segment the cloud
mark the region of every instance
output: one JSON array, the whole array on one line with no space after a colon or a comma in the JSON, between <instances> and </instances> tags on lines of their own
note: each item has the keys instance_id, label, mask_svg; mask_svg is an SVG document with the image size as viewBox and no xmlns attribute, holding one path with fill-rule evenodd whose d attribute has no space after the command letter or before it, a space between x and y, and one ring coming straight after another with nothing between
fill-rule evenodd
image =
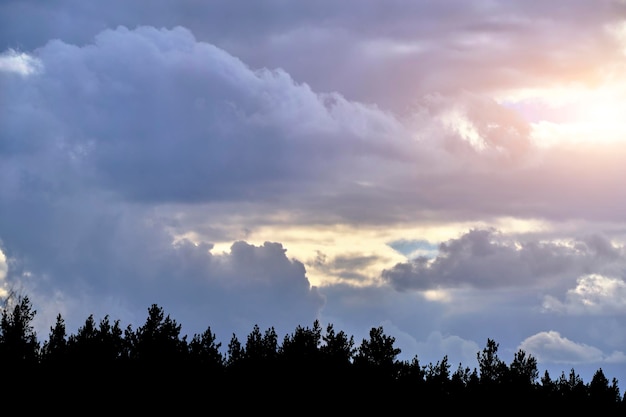
<instances>
[{"instance_id":1,"label":"cloud","mask_svg":"<svg viewBox=\"0 0 626 417\"><path fill-rule=\"evenodd\" d=\"M448 357L448 361L451 366L451 371L454 372L458 364L462 364L463 367L468 367L472 368L476 363L476 356L481 348L473 341L464 339L458 336L452 335L445 335L438 331L433 331L424 342L417 342L415 350L418 352L418 359L425 365L430 362L435 363L443 358L432 359L441 352L445 352ZM428 358L428 362L424 364L420 357L425 359Z\"/></svg>"},{"instance_id":2,"label":"cloud","mask_svg":"<svg viewBox=\"0 0 626 417\"><path fill-rule=\"evenodd\" d=\"M170 248L162 248L161 253L154 253L154 247L148 248L142 253L144 268L132 264L131 259L124 263L117 260L113 267L119 270L126 269L124 276L101 277L99 281L90 278L91 285L96 287L88 292L82 284L83 293L77 293L56 279L54 289L60 294L55 304L49 306L44 295L50 291L44 291L38 286L32 287L34 301L48 307L41 322L49 321L56 313L51 309L66 304L65 309L72 309L72 324L77 327L76 318L90 314L108 314L136 326L145 318L138 313L152 303L160 304L183 324L186 332L200 332L209 325L225 339L230 338L232 331L244 337L256 323L263 327L274 326L278 332L287 333L301 323L312 323L324 303L324 298L315 287L311 287L302 264L285 256L285 249L279 244L268 242L261 246L256 246L240 241L234 243L228 253L211 254L211 245L180 242ZM72 298L88 302L88 306L77 304ZM82 274L90 272L87 267ZM77 268L71 268L78 273Z\"/></svg>"},{"instance_id":3,"label":"cloud","mask_svg":"<svg viewBox=\"0 0 626 417\"><path fill-rule=\"evenodd\" d=\"M9 199L32 192L75 195L102 191L122 200L152 204L233 204L244 218L260 208L276 212L275 202L280 201L282 210L298 222L385 224L392 222L415 222L419 214L435 220L474 220L479 217L510 216L540 218L618 218L625 200L613 191L618 185L612 172L621 170L624 148L619 144L577 152L565 147L539 148L530 140L529 125L512 110L484 94L464 92L449 94L431 93L417 97L419 105L404 116L330 92L317 92L282 69L257 69L211 43L201 41L183 26L165 30L143 25L133 30L122 27L100 31L90 43L80 47L56 39L31 52L46 72L26 79L4 78L2 110L8 117L0 134L0 156L3 160L1 181Z\"/></svg>"},{"instance_id":4,"label":"cloud","mask_svg":"<svg viewBox=\"0 0 626 417\"><path fill-rule=\"evenodd\" d=\"M149 26L170 28L179 25L187 27L201 40L228 50L254 67L283 68L298 80L306 80L318 91L340 91L351 99L377 103L403 111L425 92L456 93L471 86L474 91L495 91L528 85L541 86L552 83L565 83L571 78L597 75L603 71L599 63L619 59L615 53L616 38L605 28L615 26L624 16L623 7L610 0L599 0L595 3L554 1L540 6L526 2L497 1L477 4L456 0L440 5L430 1L413 3L348 0L340 3L323 1L312 4L294 4L287 6L274 0L258 1L252 6L247 2L201 2L182 0L174 4L158 0L150 2L139 0L132 7L125 1L114 0L104 5L77 7L70 1L61 0L46 4L30 1L3 3L0 10L0 48L20 47L33 50L50 39L62 39L78 45L89 43L103 28ZM20 23L24 20L29 21L28 30Z\"/></svg>"},{"instance_id":5,"label":"cloud","mask_svg":"<svg viewBox=\"0 0 626 417\"><path fill-rule=\"evenodd\" d=\"M381 8L378 1L358 2L348 1L339 6L326 4L303 8L296 7L287 15L293 18L293 26L278 25L275 32L260 36L261 48L230 38L229 43L251 62L273 66L278 63L297 78L309 80L316 89L341 91L352 99L376 103L401 111L415 104L416 97L433 92L455 94L464 89L499 91L531 84L541 86L552 83L563 83L563 72L571 77L598 74L598 61L615 59L611 53L616 43L603 27L619 20L623 13L605 2L601 8L582 3L575 5L553 2L544 7L516 2L492 2L488 5L454 1L441 6L432 2L396 3ZM585 56L594 56L594 61L586 61ZM554 50L562 53L555 57Z\"/></svg>"},{"instance_id":6,"label":"cloud","mask_svg":"<svg viewBox=\"0 0 626 417\"><path fill-rule=\"evenodd\" d=\"M0 252L0 281L4 281L8 269L6 257L2 251L1 249Z\"/></svg>"},{"instance_id":7,"label":"cloud","mask_svg":"<svg viewBox=\"0 0 626 417\"><path fill-rule=\"evenodd\" d=\"M622 363L626 362L626 355L622 352L616 351L608 355L597 348L586 344L578 343L560 335L558 331L541 332L527 338L520 344L519 348L536 357L538 361L544 363L567 364L608 363Z\"/></svg>"},{"instance_id":8,"label":"cloud","mask_svg":"<svg viewBox=\"0 0 626 417\"><path fill-rule=\"evenodd\" d=\"M15 73L24 76L28 76L36 73L41 70L41 62L36 58L26 53L21 53L11 49L10 49L0 54L0 72Z\"/></svg>"},{"instance_id":9,"label":"cloud","mask_svg":"<svg viewBox=\"0 0 626 417\"><path fill-rule=\"evenodd\" d=\"M560 280L590 269L609 269L616 260L623 264L622 248L614 246L604 238L598 236L576 239L567 242L530 240L522 241L509 238L492 229L473 229L458 238L440 244L437 256L433 258L420 256L408 262L400 263L382 272L382 277L398 290L422 290L465 287L488 288L519 287L533 287L540 284L544 289L554 285Z\"/></svg>"},{"instance_id":10,"label":"cloud","mask_svg":"<svg viewBox=\"0 0 626 417\"><path fill-rule=\"evenodd\" d=\"M381 256L356 253L348 253L340 254L330 258L319 250L315 258L307 262L307 266L315 269L321 273L334 278L341 282L345 282L355 286L372 285L372 280L373 273L368 273L375 270L382 261Z\"/></svg>"},{"instance_id":11,"label":"cloud","mask_svg":"<svg viewBox=\"0 0 626 417\"><path fill-rule=\"evenodd\" d=\"M577 278L576 287L568 290L563 301L551 296L546 296L543 305L544 309L549 312L553 312L577 315L584 314L622 314L626 313L626 282L621 278L608 277L597 274L590 274Z\"/></svg>"},{"instance_id":12,"label":"cloud","mask_svg":"<svg viewBox=\"0 0 626 417\"><path fill-rule=\"evenodd\" d=\"M74 175L85 174L89 185L107 188L131 200L193 202L270 198L268 192L278 193L295 190L316 178L327 178L344 164L349 151L353 156L351 164L358 165L361 154L381 161L406 159L406 150L402 146L403 127L395 118L372 107L347 101L338 94L316 94L305 84L298 84L283 70L253 70L236 58L208 43L198 42L188 30L178 27L167 31L143 26L132 31L122 27L115 30L106 30L97 35L92 45L79 47L54 40L38 50L38 58L46 70L46 75L23 86L14 85L3 94L12 101L5 105L5 111L16 114L2 136L5 148L24 153L48 148L55 153L49 169L63 169ZM358 169L358 177L343 176L342 183L368 179L364 171ZM34 97L43 102L36 110L31 107Z\"/></svg>"},{"instance_id":13,"label":"cloud","mask_svg":"<svg viewBox=\"0 0 626 417\"><path fill-rule=\"evenodd\" d=\"M88 315L93 313L96 317L109 314L125 323L138 324L145 319L144 310L153 303L160 304L189 329L200 331L209 324L225 338L233 332L246 334L254 324L276 326L277 331L292 331L298 324L312 322L324 304L323 295L309 283L303 263L287 257L286 250L280 243L267 242L258 246L236 240L226 252L216 252L211 243L180 240L174 242L164 220L142 209L132 209L95 199L93 205L67 200L56 206L45 206L39 209L23 205L24 217L13 224L16 234L22 231L20 239L12 238L4 253L12 259L7 272L7 283L17 285L30 295L37 308L40 331L46 334L57 313L67 313L67 329L77 329ZM5 235L13 237L12 229L4 228ZM30 228L25 224L37 219Z\"/></svg>"},{"instance_id":14,"label":"cloud","mask_svg":"<svg viewBox=\"0 0 626 417\"><path fill-rule=\"evenodd\" d=\"M426 108L429 116L438 120L448 132L452 133L452 138L460 138L461 140L448 140L444 145L449 152L462 154L468 151L467 147L482 154L498 156L501 161L510 162L523 157L531 146L530 140L531 126L515 111L501 105L492 99L465 91L451 97L440 94L430 94L421 99L420 104Z\"/></svg>"},{"instance_id":15,"label":"cloud","mask_svg":"<svg viewBox=\"0 0 626 417\"><path fill-rule=\"evenodd\" d=\"M6 257L0 247L0 299L4 298L8 293L7 284L6 280L8 269L8 265Z\"/></svg>"}]
</instances>

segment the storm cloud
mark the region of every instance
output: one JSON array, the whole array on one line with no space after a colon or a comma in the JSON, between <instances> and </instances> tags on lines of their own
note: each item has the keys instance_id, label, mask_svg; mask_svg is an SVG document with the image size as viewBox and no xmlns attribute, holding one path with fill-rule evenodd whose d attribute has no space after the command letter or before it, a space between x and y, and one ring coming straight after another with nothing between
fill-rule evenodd
<instances>
[{"instance_id":1,"label":"storm cloud","mask_svg":"<svg viewBox=\"0 0 626 417\"><path fill-rule=\"evenodd\" d=\"M503 235L492 229L482 230L474 229L458 238L440 244L438 254L433 258L421 256L408 262L396 264L393 268L383 271L382 276L396 288L400 290L414 289L419 290L439 289L463 287L488 288L511 287L533 287L539 285L546 289L591 271L621 270L625 263L623 248L614 244L599 236L574 239L565 242L530 240L517 240Z\"/></svg>"}]
</instances>

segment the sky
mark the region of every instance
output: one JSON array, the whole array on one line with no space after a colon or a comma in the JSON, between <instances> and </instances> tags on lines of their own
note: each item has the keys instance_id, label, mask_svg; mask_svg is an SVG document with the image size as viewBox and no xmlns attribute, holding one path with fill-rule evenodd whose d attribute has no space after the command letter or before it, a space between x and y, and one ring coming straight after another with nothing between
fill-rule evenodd
<instances>
[{"instance_id":1,"label":"sky","mask_svg":"<svg viewBox=\"0 0 626 417\"><path fill-rule=\"evenodd\" d=\"M588 383L597 369L626 388L626 121L626 2L615 0L463 0L225 1L110 0L106 2L2 0L0 10L0 292L16 290L29 296L37 313L34 324L40 341L46 340L58 313L65 319L68 333L74 333L92 313L97 321L106 315L136 329L145 321L150 304L159 304L190 336L210 328L225 347L233 334L243 341L256 324L284 336L317 320L354 336L357 347L372 327L382 326L402 351L398 358L436 363L446 355L453 366L477 367L476 355L491 338L499 344L499 357L509 364L519 348L533 355L553 379L573 369Z\"/></svg>"}]
</instances>

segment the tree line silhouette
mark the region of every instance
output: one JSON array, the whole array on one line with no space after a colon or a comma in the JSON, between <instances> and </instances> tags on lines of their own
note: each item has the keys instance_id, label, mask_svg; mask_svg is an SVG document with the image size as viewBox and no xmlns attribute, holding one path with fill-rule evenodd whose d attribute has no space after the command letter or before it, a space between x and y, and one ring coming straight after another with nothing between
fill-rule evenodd
<instances>
[{"instance_id":1,"label":"tree line silhouette","mask_svg":"<svg viewBox=\"0 0 626 417\"><path fill-rule=\"evenodd\" d=\"M342 412L400 412L419 415L434 405L438 413L479 411L490 416L512 412L555 413L588 411L598 415L626 415L626 395L622 398L615 377L610 382L600 367L587 384L573 369L553 379L547 371L540 377L536 359L522 350L515 353L512 362L508 364L498 357L498 343L489 338L484 348L477 353L477 367L452 366L447 355L435 363L421 364L417 355L411 360L399 360L400 349L395 346L395 338L385 334L382 326L370 328L369 336L357 344L353 337L329 324L324 330L317 319L310 327L299 326L281 339L272 326L264 331L257 324L242 341L233 333L224 351L209 325L204 332L190 337L181 334L181 326L156 304L149 307L146 322L134 329L106 316L97 322L91 314L76 333L68 334L63 317L58 315L46 341L40 344L32 324L36 312L27 296L7 297L0 321L0 359L4 365L4 377L0 379L0 392L9 399L21 394L48 401L86 399L98 400L99 408L114 411L123 400L135 405L137 411L163 411L168 407L197 412L198 407L210 414L215 407L230 406L233 411L258 411L267 409L275 414L295 414L296 410L332 414Z\"/></svg>"}]
</instances>

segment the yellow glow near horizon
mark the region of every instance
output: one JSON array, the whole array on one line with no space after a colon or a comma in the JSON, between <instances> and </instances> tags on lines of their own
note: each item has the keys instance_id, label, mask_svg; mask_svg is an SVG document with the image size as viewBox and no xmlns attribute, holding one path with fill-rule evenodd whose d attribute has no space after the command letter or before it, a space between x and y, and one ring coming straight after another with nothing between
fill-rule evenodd
<instances>
[{"instance_id":1,"label":"yellow glow near horizon","mask_svg":"<svg viewBox=\"0 0 626 417\"><path fill-rule=\"evenodd\" d=\"M470 229L493 227L504 233L523 233L545 231L549 226L543 222L532 220L508 218L497 219L488 223L466 222L439 224L383 226L315 225L295 225L259 226L246 237L245 242L256 245L262 245L265 241L280 242L286 250L287 257L296 259L305 264L307 276L312 286L323 286L344 283L354 286L382 285L380 275L383 269L390 268L397 263L407 261L407 257L390 247L389 243L402 240L423 240L435 245L441 242L460 237ZM331 261L337 257L348 256L374 257L371 263L363 266L360 270L346 272L357 272L364 277L360 280L347 280L337 275L339 271L316 266L314 262L320 253L326 256L326 261ZM232 241L215 242L211 252L215 255L230 252ZM195 242L203 240L197 233L186 233L183 237ZM426 295L429 299L448 300L442 293L434 292Z\"/></svg>"}]
</instances>

